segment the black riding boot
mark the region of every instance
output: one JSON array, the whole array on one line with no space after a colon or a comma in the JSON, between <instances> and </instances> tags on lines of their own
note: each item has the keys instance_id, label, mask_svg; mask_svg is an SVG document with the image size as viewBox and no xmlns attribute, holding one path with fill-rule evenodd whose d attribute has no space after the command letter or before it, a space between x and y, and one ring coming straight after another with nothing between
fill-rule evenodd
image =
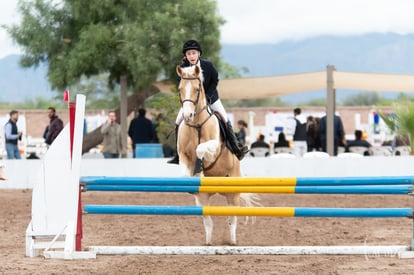
<instances>
[{"instance_id":1,"label":"black riding boot","mask_svg":"<svg viewBox=\"0 0 414 275\"><path fill-rule=\"evenodd\" d=\"M175 155L171 160L167 161L167 163L172 164L179 164L179 158L177 150L175 151ZM178 135L178 128L177 124L175 128L176 143L177 145Z\"/></svg>"},{"instance_id":2,"label":"black riding boot","mask_svg":"<svg viewBox=\"0 0 414 275\"><path fill-rule=\"evenodd\" d=\"M235 134L233 130L233 128L230 121L227 121L226 128L227 140L228 138L231 148L231 149L238 159L241 160L243 159L248 150L247 146L243 146L239 143Z\"/></svg>"}]
</instances>

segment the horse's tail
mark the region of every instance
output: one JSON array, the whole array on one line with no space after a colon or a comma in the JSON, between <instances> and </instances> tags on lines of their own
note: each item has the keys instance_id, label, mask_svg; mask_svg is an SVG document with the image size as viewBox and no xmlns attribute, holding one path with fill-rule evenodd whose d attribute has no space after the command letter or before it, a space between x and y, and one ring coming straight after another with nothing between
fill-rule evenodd
<instances>
[{"instance_id":1,"label":"horse's tail","mask_svg":"<svg viewBox=\"0 0 414 275\"><path fill-rule=\"evenodd\" d=\"M259 195L254 193L242 193L241 192L240 197L241 206L250 207L261 207L263 206L260 201L261 200ZM251 220L252 224L254 224L256 220L256 217L252 215ZM246 225L249 221L249 219L248 215L245 219L245 223Z\"/></svg>"}]
</instances>

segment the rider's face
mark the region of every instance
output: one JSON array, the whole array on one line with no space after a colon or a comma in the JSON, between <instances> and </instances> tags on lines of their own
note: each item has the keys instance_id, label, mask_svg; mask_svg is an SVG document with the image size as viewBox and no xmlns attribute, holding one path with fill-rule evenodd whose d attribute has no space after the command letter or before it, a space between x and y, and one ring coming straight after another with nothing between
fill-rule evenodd
<instances>
[{"instance_id":1,"label":"rider's face","mask_svg":"<svg viewBox=\"0 0 414 275\"><path fill-rule=\"evenodd\" d=\"M185 55L187 59L190 63L191 64L193 65L197 64L198 60L200 56L200 52L198 50L192 49L191 50L187 50L185 54Z\"/></svg>"}]
</instances>

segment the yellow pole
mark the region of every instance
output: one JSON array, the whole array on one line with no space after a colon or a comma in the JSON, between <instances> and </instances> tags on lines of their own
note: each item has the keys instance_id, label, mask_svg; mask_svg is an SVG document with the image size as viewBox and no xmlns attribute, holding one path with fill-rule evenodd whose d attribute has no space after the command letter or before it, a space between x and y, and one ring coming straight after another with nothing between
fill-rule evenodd
<instances>
[{"instance_id":1,"label":"yellow pole","mask_svg":"<svg viewBox=\"0 0 414 275\"><path fill-rule=\"evenodd\" d=\"M295 187L293 186L200 186L199 188L199 192L204 193L277 193L284 194L288 193L291 194L295 193Z\"/></svg>"},{"instance_id":2,"label":"yellow pole","mask_svg":"<svg viewBox=\"0 0 414 275\"><path fill-rule=\"evenodd\" d=\"M247 207L213 206L203 206L203 215L218 216L272 216L289 217L293 217L295 214L295 207Z\"/></svg>"},{"instance_id":3,"label":"yellow pole","mask_svg":"<svg viewBox=\"0 0 414 275\"><path fill-rule=\"evenodd\" d=\"M200 180L200 186L296 186L296 177L276 178L254 177L201 177Z\"/></svg>"}]
</instances>

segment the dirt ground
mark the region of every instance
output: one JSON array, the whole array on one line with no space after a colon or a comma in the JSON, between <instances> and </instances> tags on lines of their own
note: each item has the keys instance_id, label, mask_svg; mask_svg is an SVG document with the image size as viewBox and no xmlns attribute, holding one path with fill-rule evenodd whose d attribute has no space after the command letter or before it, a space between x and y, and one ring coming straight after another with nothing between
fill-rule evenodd
<instances>
[{"instance_id":1,"label":"dirt ground","mask_svg":"<svg viewBox=\"0 0 414 275\"><path fill-rule=\"evenodd\" d=\"M227 255L207 256L108 256L98 255L96 259L75 261L25 257L25 230L30 219L31 205L31 190L0 190L0 199L2 203L0 210L0 243L1 247L0 274L414 274L414 259L399 259L395 256L362 255L358 256L321 256L317 255L295 256L258 256L254 255L238 256ZM408 219L286 218L258 217L254 225L246 225L239 218L238 235L238 246L331 245L409 245L412 237L412 220ZM83 246L100 245L203 245L204 235L201 217L183 216L128 216L90 215L84 217L84 233ZM320 195L261 195L263 204L267 206L350 207L412 207L412 198L405 196L390 196L374 195L370 196ZM90 192L83 195L83 202L98 204L151 204L178 205L193 205L193 199L191 194L157 193L118 193ZM228 232L224 217L214 217L215 229L213 233L214 245L228 245ZM214 200L214 204L224 204L223 198L218 196Z\"/></svg>"}]
</instances>

